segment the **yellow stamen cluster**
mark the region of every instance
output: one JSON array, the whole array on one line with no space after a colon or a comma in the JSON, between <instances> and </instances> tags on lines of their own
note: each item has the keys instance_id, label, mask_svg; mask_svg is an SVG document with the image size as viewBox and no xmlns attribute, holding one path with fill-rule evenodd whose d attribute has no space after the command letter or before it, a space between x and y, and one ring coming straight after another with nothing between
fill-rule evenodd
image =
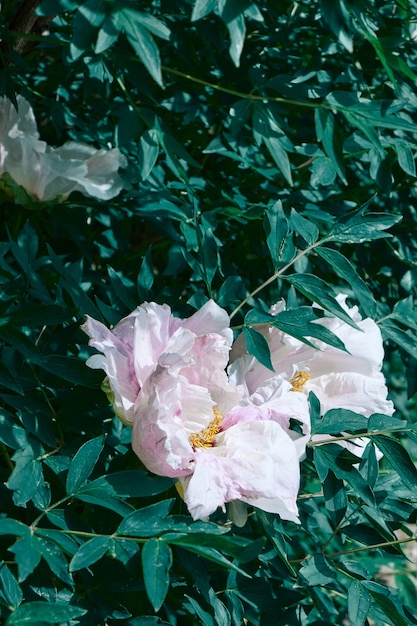
<instances>
[{"instance_id":1,"label":"yellow stamen cluster","mask_svg":"<svg viewBox=\"0 0 417 626\"><path fill-rule=\"evenodd\" d=\"M222 421L223 417L217 407L213 409L214 417L206 428L202 430L198 433L193 433L189 436L189 440L193 448L206 448L214 446L214 441L217 435L220 431L220 425Z\"/></svg>"},{"instance_id":2,"label":"yellow stamen cluster","mask_svg":"<svg viewBox=\"0 0 417 626\"><path fill-rule=\"evenodd\" d=\"M290 380L292 387L289 391L298 391L296 392L302 391L304 384L310 379L311 375L310 373L303 371L297 371Z\"/></svg>"}]
</instances>

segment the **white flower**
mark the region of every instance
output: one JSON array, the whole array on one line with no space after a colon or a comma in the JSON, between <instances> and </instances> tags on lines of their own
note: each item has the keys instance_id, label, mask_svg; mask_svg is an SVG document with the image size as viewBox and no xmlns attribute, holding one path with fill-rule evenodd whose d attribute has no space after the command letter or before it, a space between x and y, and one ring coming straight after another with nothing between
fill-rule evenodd
<instances>
[{"instance_id":1,"label":"white flower","mask_svg":"<svg viewBox=\"0 0 417 626\"><path fill-rule=\"evenodd\" d=\"M384 354L382 336L376 323L370 318L362 319L356 306L351 308L346 305L346 295L339 294L336 299L357 325L359 330L354 328L339 318L325 317L319 319L314 323L324 326L335 334L344 344L346 351L337 348L312 338L308 338L315 347L309 346L274 327L266 325L256 328L267 340L271 354L271 360L274 370L289 380L299 375L299 387L306 393L313 391L320 401L323 413L334 408L346 408L368 417L374 413L392 414L394 410L392 402L387 399L388 391L381 371ZM245 379L249 392L273 376L273 373L253 358L247 357ZM243 335L234 344L231 357L232 362L245 353ZM271 308L271 314L277 314L283 305Z\"/></svg>"},{"instance_id":2,"label":"white flower","mask_svg":"<svg viewBox=\"0 0 417 626\"><path fill-rule=\"evenodd\" d=\"M309 346L274 327L266 324L257 328L268 342L271 355L271 361L275 371L288 381L292 382L294 389L307 395L311 391L319 398L322 415L331 409L347 409L367 417L375 413L390 415L395 411L391 401L387 399L388 392L384 377L381 371L384 353L381 333L376 323L370 318L362 319L356 306L351 308L346 305L346 295L339 294L337 300L358 326L357 330L339 318L325 317L318 319L315 323L323 326L334 333L344 344L346 351L339 349L312 338L308 338L315 347ZM244 382L249 394L268 382L274 380L275 374L247 354L243 337L241 335L233 346L231 356L232 365L241 367L240 381ZM363 438L347 442L337 442L353 451L360 457L368 440ZM271 308L271 314L277 314L284 306L282 302ZM312 440L329 439L326 435L314 436Z\"/></svg>"},{"instance_id":3,"label":"white flower","mask_svg":"<svg viewBox=\"0 0 417 626\"><path fill-rule=\"evenodd\" d=\"M83 194L105 200L115 197L124 186L118 172L119 167L125 167L127 163L126 159L117 148L109 150L98 150L87 145L74 142L69 142L58 148L50 148L45 142L40 140L33 111L27 101L21 96L17 96L18 112L7 97L0 98L0 176L7 172L14 181L25 189L29 194L42 201L49 201L55 198L64 199L73 191L79 191Z\"/></svg>"}]
</instances>

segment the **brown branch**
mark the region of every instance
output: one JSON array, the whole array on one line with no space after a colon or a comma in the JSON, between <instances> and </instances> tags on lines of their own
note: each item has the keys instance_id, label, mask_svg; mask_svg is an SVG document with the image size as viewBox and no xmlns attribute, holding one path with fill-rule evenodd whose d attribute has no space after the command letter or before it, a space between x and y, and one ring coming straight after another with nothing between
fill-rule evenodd
<instances>
[{"instance_id":1,"label":"brown branch","mask_svg":"<svg viewBox=\"0 0 417 626\"><path fill-rule=\"evenodd\" d=\"M53 18L53 16L40 16L36 15L36 9L42 0L23 0L16 8L13 16L10 22L9 30L17 35L13 48L17 52L22 53L29 40L25 35L41 35L49 23Z\"/></svg>"}]
</instances>

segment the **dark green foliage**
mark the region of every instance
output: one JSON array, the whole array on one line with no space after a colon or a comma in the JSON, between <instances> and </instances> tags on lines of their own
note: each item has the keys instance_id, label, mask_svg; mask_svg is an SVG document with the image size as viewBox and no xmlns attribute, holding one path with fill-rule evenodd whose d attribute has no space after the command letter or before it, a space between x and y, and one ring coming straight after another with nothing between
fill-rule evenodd
<instances>
[{"instance_id":1,"label":"dark green foliage","mask_svg":"<svg viewBox=\"0 0 417 626\"><path fill-rule=\"evenodd\" d=\"M230 0L86 0L43 0L36 9L37 28L27 28L16 20L23 3L5 0L0 17L0 92L12 100L20 93L33 105L42 139L54 147L72 139L99 147L118 146L128 159L123 193L107 203L75 193L63 203L39 203L5 175L0 180L0 456L0 622L10 626L57 624L149 626L293 626L417 624L415 567L406 559L414 542L417 504L416 431L417 316L415 306L417 278L416 151L417 2L413 0L313 0L309 2ZM386 352L384 371L397 411L393 417L373 414L369 419L347 410L333 410L320 419L317 399L311 396L312 432L326 440L311 442L301 467L300 526L251 508L247 525L237 529L220 510L208 521L193 522L171 479L149 475L130 448L131 430L117 419L101 388L104 374L84 366L92 351L80 326L87 314L112 326L144 300L168 303L176 314L186 317L211 297L227 310L237 333L243 329L248 351L271 369L267 344L256 328L267 322L310 345L313 339L344 349L339 339L316 321L327 312L355 325L335 298L341 291L382 329ZM335 443L360 436L370 439L362 456ZM268 308L283 297L288 307L272 317Z\"/></svg>"}]
</instances>

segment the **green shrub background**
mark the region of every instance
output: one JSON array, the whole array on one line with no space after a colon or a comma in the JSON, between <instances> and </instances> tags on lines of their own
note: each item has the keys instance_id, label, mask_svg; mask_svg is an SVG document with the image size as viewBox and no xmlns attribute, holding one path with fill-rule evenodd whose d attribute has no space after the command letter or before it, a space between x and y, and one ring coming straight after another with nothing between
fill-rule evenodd
<instances>
[{"instance_id":1,"label":"green shrub background","mask_svg":"<svg viewBox=\"0 0 417 626\"><path fill-rule=\"evenodd\" d=\"M38 3L2 1L0 17L0 91L10 99L23 94L35 111L41 138L55 147L71 139L101 148L118 146L128 159L123 193L106 203L74 193L64 202L38 203L5 177L0 182L0 344L2 353L0 367L0 620L8 626L58 624L149 626L417 625L415 537L416 505L416 411L417 315L414 307L417 275L416 225L417 3L413 0L258 0L143 0L44 0ZM314 300L332 311L335 294L342 291L382 328L386 353L384 372L397 411L391 419L380 415L369 425L340 410L333 432L363 433L372 429L371 439L385 452L379 468L367 453L358 469L338 445L310 446L301 471L300 526L255 509L242 529L234 527L220 511L207 522L193 522L170 480L148 474L130 448L130 429L116 418L101 388L104 373L88 369L84 362L92 352L80 327L87 313L111 326L145 300L169 304L177 315L186 317L211 297L231 314L234 329L256 328L256 316L283 297L289 306L288 327L296 337L310 336ZM255 334L253 353L263 359Z\"/></svg>"}]
</instances>

